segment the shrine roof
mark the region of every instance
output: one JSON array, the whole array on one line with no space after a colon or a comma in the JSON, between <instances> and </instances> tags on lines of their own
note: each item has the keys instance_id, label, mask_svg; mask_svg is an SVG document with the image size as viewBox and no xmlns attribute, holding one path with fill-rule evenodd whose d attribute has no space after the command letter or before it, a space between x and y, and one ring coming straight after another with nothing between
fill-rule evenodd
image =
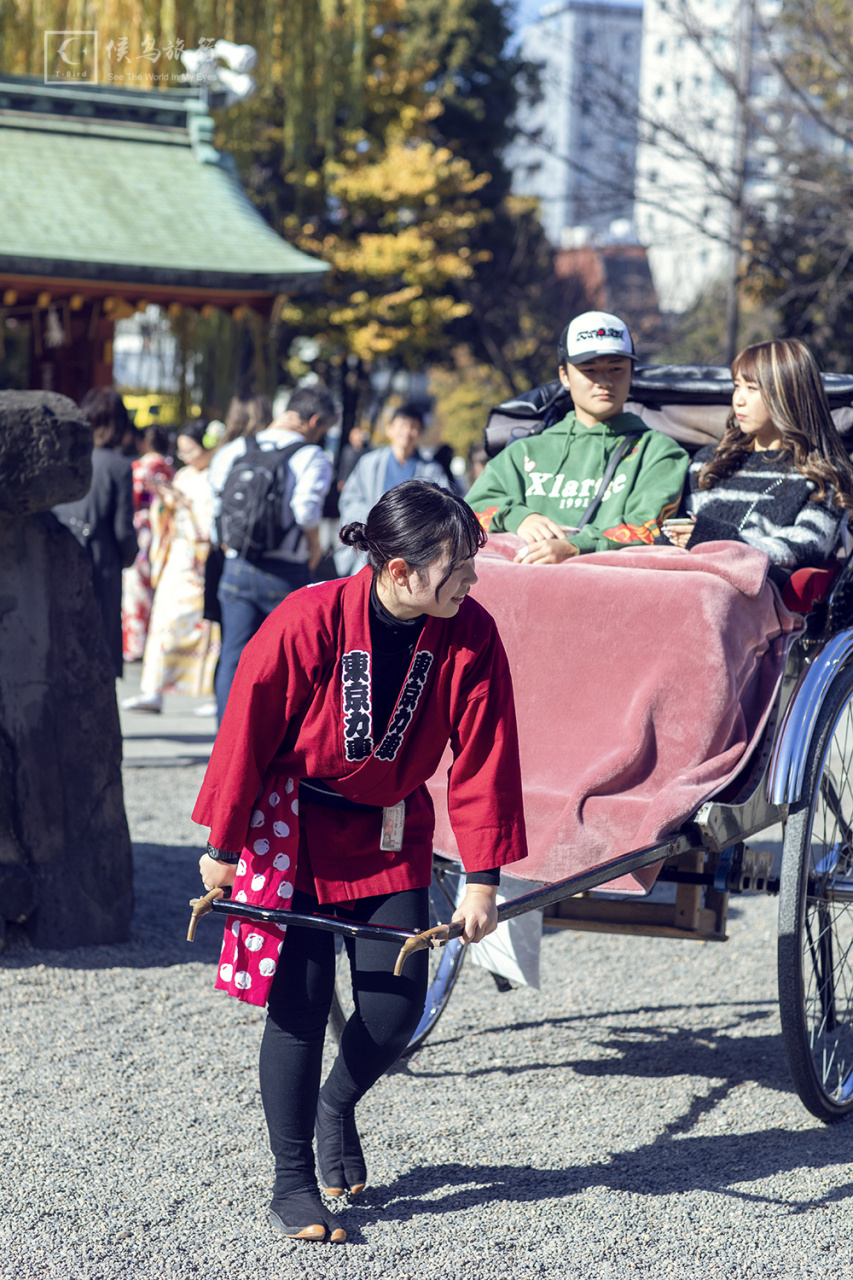
<instances>
[{"instance_id":1,"label":"shrine roof","mask_svg":"<svg viewBox=\"0 0 853 1280\"><path fill-rule=\"evenodd\" d=\"M271 229L243 192L233 159L213 147L213 122L197 90L143 91L91 86L51 87L35 78L0 76L0 275L55 277L105 285L211 290L255 296L297 292L320 285L328 265L294 248Z\"/></svg>"}]
</instances>

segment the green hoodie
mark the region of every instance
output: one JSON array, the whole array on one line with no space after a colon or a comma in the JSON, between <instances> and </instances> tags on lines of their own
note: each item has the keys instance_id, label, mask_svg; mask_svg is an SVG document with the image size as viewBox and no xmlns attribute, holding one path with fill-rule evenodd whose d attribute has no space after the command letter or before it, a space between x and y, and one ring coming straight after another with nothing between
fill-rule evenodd
<instances>
[{"instance_id":1,"label":"green hoodie","mask_svg":"<svg viewBox=\"0 0 853 1280\"><path fill-rule=\"evenodd\" d=\"M565 526L575 526L597 492L609 459L626 434L641 433L639 439L620 461L593 520L577 533L566 536L583 554L631 544L654 542L661 521L677 509L690 458L677 442L649 427L634 413L622 413L587 428L572 413L537 436L516 440L490 461L465 496L488 530L516 532L522 521L533 512L543 514Z\"/></svg>"}]
</instances>

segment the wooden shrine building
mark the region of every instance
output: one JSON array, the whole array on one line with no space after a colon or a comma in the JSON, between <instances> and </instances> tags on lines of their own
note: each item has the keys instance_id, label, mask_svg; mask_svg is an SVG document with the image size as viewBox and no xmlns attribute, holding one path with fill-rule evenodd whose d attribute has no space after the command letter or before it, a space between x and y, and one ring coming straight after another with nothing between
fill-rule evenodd
<instances>
[{"instance_id":1,"label":"wooden shrine building","mask_svg":"<svg viewBox=\"0 0 853 1280\"><path fill-rule=\"evenodd\" d=\"M78 402L88 388L112 382L112 344L115 322L153 303L168 308L221 308L240 315L243 307L269 316L276 296L320 287L328 266L291 246L269 227L241 189L233 159L213 148L214 125L198 89L128 90L96 85L48 86L35 77L0 76L0 360L12 341L28 370L29 387L62 392Z\"/></svg>"}]
</instances>

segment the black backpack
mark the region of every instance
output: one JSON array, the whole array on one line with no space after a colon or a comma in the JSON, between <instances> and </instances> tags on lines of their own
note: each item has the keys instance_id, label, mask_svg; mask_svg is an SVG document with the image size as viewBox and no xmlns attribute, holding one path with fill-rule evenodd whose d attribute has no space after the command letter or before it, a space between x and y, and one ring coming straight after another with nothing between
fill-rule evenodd
<instances>
[{"instance_id":1,"label":"black backpack","mask_svg":"<svg viewBox=\"0 0 853 1280\"><path fill-rule=\"evenodd\" d=\"M246 438L246 453L234 461L228 473L221 495L221 509L217 521L220 544L251 562L256 562L269 552L275 551L296 523L292 517L287 524L282 520L289 473L288 460L309 442L300 440L282 448L263 450L254 435Z\"/></svg>"}]
</instances>

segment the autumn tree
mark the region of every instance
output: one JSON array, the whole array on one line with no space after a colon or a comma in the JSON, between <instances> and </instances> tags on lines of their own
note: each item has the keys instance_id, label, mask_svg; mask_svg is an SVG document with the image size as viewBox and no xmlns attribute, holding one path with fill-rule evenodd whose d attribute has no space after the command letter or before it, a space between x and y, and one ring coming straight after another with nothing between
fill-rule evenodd
<instances>
[{"instance_id":1,"label":"autumn tree","mask_svg":"<svg viewBox=\"0 0 853 1280\"><path fill-rule=\"evenodd\" d=\"M391 369L450 359L450 350L468 344L475 360L495 364L512 390L541 379L556 322L548 306L551 258L532 202L513 199L501 151L512 134L512 118L519 91L532 83L530 68L504 52L509 33L504 8L492 0L412 0L369 6L363 98L340 113L334 148L317 130L295 153L273 123L287 103L287 85L265 84L259 101L241 110L242 120L228 126L227 143L238 157L246 186L274 224L306 251L316 253L333 264L327 297L289 302L281 312L280 339L296 373L306 335L318 342L313 366L323 371L330 361L344 369L344 388L355 380L365 384L368 365L378 360Z\"/></svg>"},{"instance_id":2,"label":"autumn tree","mask_svg":"<svg viewBox=\"0 0 853 1280\"><path fill-rule=\"evenodd\" d=\"M526 389L552 376L551 355L555 332L564 322L560 307L564 291L553 275L553 254L544 234L535 201L513 195L504 153L518 133L517 110L521 99L536 97L540 90L538 68L508 48L510 33L508 7L490 0L418 0L410 6L403 60L416 66L430 49L437 68L431 79L444 109L429 124L432 138L469 159L476 171L490 175L478 196L486 215L474 230L470 246L477 252L474 272L452 282L453 294L468 305L466 312L449 327L450 346L467 370L480 363L497 371L507 394ZM470 358L461 351L459 343L470 350Z\"/></svg>"},{"instance_id":3,"label":"autumn tree","mask_svg":"<svg viewBox=\"0 0 853 1280\"><path fill-rule=\"evenodd\" d=\"M131 0L102 0L97 9L100 32L127 38L129 59L145 68L143 48L193 44L220 36L258 49L257 94L246 103L215 111L218 146L234 154L248 195L277 232L332 264L322 297L286 299L275 318L273 368L295 377L305 371L308 353L313 369L342 388L348 417L378 361L391 370L449 358L451 347L468 343L477 360L496 363L510 386L535 382L542 345L553 329L540 282L550 275L550 258L532 204L513 200L501 153L512 133L512 117L519 90L530 81L529 68L505 52L509 29L503 0L300 0L214 0L195 8L185 0L161 0L141 8ZM31 14L23 0L10 0L0 11L1 57L12 71L39 71ZM194 342L200 350L221 351L228 341L221 324L192 320L178 336L186 360ZM43 17L58 29L87 8L44 0ZM266 341L243 323L234 343L243 351ZM258 371L259 361L243 359L241 368Z\"/></svg>"},{"instance_id":4,"label":"autumn tree","mask_svg":"<svg viewBox=\"0 0 853 1280\"><path fill-rule=\"evenodd\" d=\"M661 84L648 84L639 105L629 100L615 76L602 88L597 107L611 118L632 121L641 143L635 197L639 223L655 266L655 255L674 257L673 245L684 242L684 269L670 273L683 294L691 287L696 302L685 311L670 349L716 350L716 360L763 316L766 336L781 330L807 339L829 364L849 363L851 302L849 280L853 102L849 90L853 61L849 4L844 0L739 0L712 6L699 0L647 0L644 12L644 42L665 43L671 59L671 75L661 66ZM719 324L709 315L709 299L722 309ZM631 197L631 174L616 200ZM579 167L584 157L560 157ZM738 329L734 298L743 314ZM697 264L699 253L708 260L707 269ZM729 311L730 333L722 320Z\"/></svg>"},{"instance_id":5,"label":"autumn tree","mask_svg":"<svg viewBox=\"0 0 853 1280\"><path fill-rule=\"evenodd\" d=\"M768 18L763 27L764 37L774 49L773 62L782 84L789 114L774 139L778 170L783 175L772 202L751 211L748 242L749 266L743 288L778 310L781 331L809 342L827 368L848 372L853 364L853 214L853 106L849 94L853 60L849 6L836 0L785 0L775 34Z\"/></svg>"}]
</instances>

